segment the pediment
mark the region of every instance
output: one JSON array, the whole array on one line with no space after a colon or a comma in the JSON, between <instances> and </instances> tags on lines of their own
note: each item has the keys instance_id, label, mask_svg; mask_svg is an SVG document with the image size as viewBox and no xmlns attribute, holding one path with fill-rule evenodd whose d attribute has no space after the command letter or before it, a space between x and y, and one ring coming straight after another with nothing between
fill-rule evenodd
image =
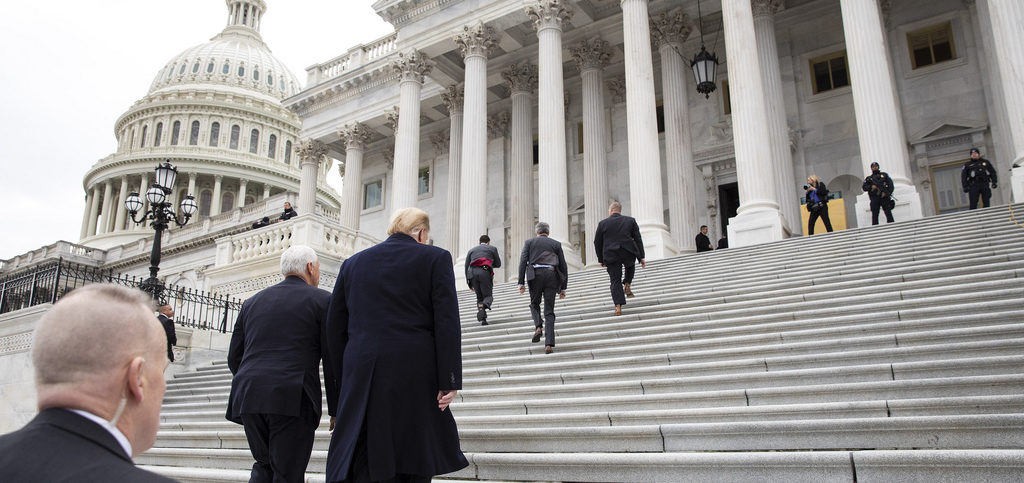
<instances>
[{"instance_id":1,"label":"pediment","mask_svg":"<svg viewBox=\"0 0 1024 483\"><path fill-rule=\"evenodd\" d=\"M910 143L915 144L969 134L987 129L988 127L984 121L961 119L945 119L936 122L910 137Z\"/></svg>"}]
</instances>

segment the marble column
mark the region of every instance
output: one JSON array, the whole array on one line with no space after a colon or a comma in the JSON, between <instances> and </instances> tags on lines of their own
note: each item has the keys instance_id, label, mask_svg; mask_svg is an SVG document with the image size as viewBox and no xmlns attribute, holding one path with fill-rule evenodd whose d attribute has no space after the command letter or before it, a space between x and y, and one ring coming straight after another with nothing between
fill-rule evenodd
<instances>
[{"instance_id":1,"label":"marble column","mask_svg":"<svg viewBox=\"0 0 1024 483\"><path fill-rule=\"evenodd\" d=\"M99 186L94 184L90 197L88 221L88 227L86 236L90 237L97 235L97 228L99 205L101 195Z\"/></svg>"},{"instance_id":2,"label":"marble column","mask_svg":"<svg viewBox=\"0 0 1024 483\"><path fill-rule=\"evenodd\" d=\"M223 176L221 175L215 175L215 181L212 195L210 211L210 217L216 216L221 213L222 203L221 197Z\"/></svg>"},{"instance_id":3,"label":"marble column","mask_svg":"<svg viewBox=\"0 0 1024 483\"><path fill-rule=\"evenodd\" d=\"M102 209L102 215L101 224L98 233L103 234L108 233L112 224L111 220L113 213L113 196L112 192L113 188L113 182L109 180L104 183L104 189Z\"/></svg>"},{"instance_id":4,"label":"marble column","mask_svg":"<svg viewBox=\"0 0 1024 483\"><path fill-rule=\"evenodd\" d=\"M671 234L679 252L695 252L693 237L698 231L697 210L695 192L695 181L697 172L693 158L687 83L691 71L682 58L683 44L691 32L691 20L678 8L670 12L661 14L652 21L652 37L658 48L661 61L662 86L664 107L666 168Z\"/></svg>"},{"instance_id":5,"label":"marble column","mask_svg":"<svg viewBox=\"0 0 1024 483\"><path fill-rule=\"evenodd\" d=\"M877 2L872 0L840 0L841 7L862 166L866 177L870 172L870 163L879 161L881 170L889 173L895 186L894 197L897 201L893 214L897 222L923 217L920 197L911 181L909 157L906 138L886 42L881 14ZM869 198L866 192L857 197L857 226L870 226Z\"/></svg>"},{"instance_id":6,"label":"marble column","mask_svg":"<svg viewBox=\"0 0 1024 483\"><path fill-rule=\"evenodd\" d=\"M598 38L583 41L569 50L581 73L582 93L584 178L585 239L589 241L596 231L598 222L607 216L609 198L605 128L606 121L603 90L602 70L610 61L612 52L607 42ZM587 267L599 266L597 253L591 253L587 258Z\"/></svg>"},{"instance_id":7,"label":"marble column","mask_svg":"<svg viewBox=\"0 0 1024 483\"><path fill-rule=\"evenodd\" d=\"M459 240L456 264L461 266L467 251L478 244L479 237L487 232L487 83L487 57L497 43L492 29L479 22L472 26L464 27L462 32L453 39L464 57L465 69L461 163L459 206Z\"/></svg>"},{"instance_id":8,"label":"marble column","mask_svg":"<svg viewBox=\"0 0 1024 483\"><path fill-rule=\"evenodd\" d=\"M186 194L194 196L198 199L198 195L196 192L196 184L198 175L194 173L188 173L188 177L187 192Z\"/></svg>"},{"instance_id":9,"label":"marble column","mask_svg":"<svg viewBox=\"0 0 1024 483\"><path fill-rule=\"evenodd\" d=\"M440 96L447 107L450 119L448 158L448 177L446 207L447 222L446 229L445 246L451 252L453 260L457 259L459 252L461 174L463 115L464 98L462 87L452 85Z\"/></svg>"},{"instance_id":10,"label":"marble column","mask_svg":"<svg viewBox=\"0 0 1024 483\"><path fill-rule=\"evenodd\" d=\"M89 234L89 222L93 200L93 194L91 190L86 190L85 205L83 214L79 240L86 238Z\"/></svg>"},{"instance_id":11,"label":"marble column","mask_svg":"<svg viewBox=\"0 0 1024 483\"><path fill-rule=\"evenodd\" d=\"M127 176L122 176L120 179L120 189L118 199L118 204L114 208L116 211L116 217L114 231L120 231L125 229L125 226L127 211L124 207L124 203L128 195L128 181Z\"/></svg>"},{"instance_id":12,"label":"marble column","mask_svg":"<svg viewBox=\"0 0 1024 483\"><path fill-rule=\"evenodd\" d=\"M147 212L149 206L146 195L149 185L149 172L144 172L141 176L139 195L143 204L142 207L141 212ZM147 222L143 222L135 225L134 230L142 230L148 227Z\"/></svg>"},{"instance_id":13,"label":"marble column","mask_svg":"<svg viewBox=\"0 0 1024 483\"><path fill-rule=\"evenodd\" d=\"M798 189L806 175L795 177L785 105L777 44L775 32L774 14L782 7L783 0L752 0L752 9L754 17L754 27L764 92L771 159L780 209L791 233L802 233L799 198L803 193Z\"/></svg>"},{"instance_id":14,"label":"marble column","mask_svg":"<svg viewBox=\"0 0 1024 483\"><path fill-rule=\"evenodd\" d=\"M756 45L751 0L723 0L723 28L730 72L729 83L732 102L732 114L737 177L740 199L737 216L729 220L728 233L730 247L746 246L784 239L788 234L777 199L777 188L770 159L764 156L765 147L770 146L768 131L765 127L768 119L761 69L757 50L749 47Z\"/></svg>"},{"instance_id":15,"label":"marble column","mask_svg":"<svg viewBox=\"0 0 1024 483\"><path fill-rule=\"evenodd\" d=\"M562 55L562 24L571 17L571 12L561 0L536 0L526 7L526 13L533 21L538 37L539 50L538 71L538 119L539 153L538 183L539 187L539 221L550 224L550 237L561 242L570 270L579 269L581 264L579 257L569 242L568 225L567 161L563 70Z\"/></svg>"},{"instance_id":16,"label":"marble column","mask_svg":"<svg viewBox=\"0 0 1024 483\"><path fill-rule=\"evenodd\" d=\"M625 63L630 200L630 214L638 221L648 259L659 259L675 255L678 251L664 223L662 183L651 181L662 179L656 112L656 104L648 9L648 0L620 0L623 13L623 23Z\"/></svg>"},{"instance_id":17,"label":"marble column","mask_svg":"<svg viewBox=\"0 0 1024 483\"><path fill-rule=\"evenodd\" d=\"M1024 5L1018 0L988 0L988 7L995 54L999 67L999 80L1002 84L1002 89L1008 117L1007 129L1009 133L1011 159L1005 160L1005 166L1012 168L1011 182L1013 201L1018 202L1024 201L1024 70L1024 45L1020 41L1021 27L1024 23Z\"/></svg>"},{"instance_id":18,"label":"marble column","mask_svg":"<svg viewBox=\"0 0 1024 483\"><path fill-rule=\"evenodd\" d=\"M339 220L342 225L358 232L360 225L362 186L362 173L365 144L370 140L371 134L366 126L358 122L353 122L343 127L338 134L345 144L346 154L344 163L339 166L343 180L341 211Z\"/></svg>"},{"instance_id":19,"label":"marble column","mask_svg":"<svg viewBox=\"0 0 1024 483\"><path fill-rule=\"evenodd\" d=\"M406 207L416 206L418 197L417 189L419 164L421 93L424 77L432 68L432 63L419 51L414 50L406 54L400 54L398 59L392 62L392 69L401 76L400 87L400 113L395 141L395 151L391 197L391 212Z\"/></svg>"},{"instance_id":20,"label":"marble column","mask_svg":"<svg viewBox=\"0 0 1024 483\"><path fill-rule=\"evenodd\" d=\"M537 88L538 76L537 66L528 63L510 64L502 74L510 89L512 105L511 114L511 163L509 197L510 219L509 242L512 252L506 255L511 264L516 259L526 241L534 235L534 231L533 158L532 97Z\"/></svg>"},{"instance_id":21,"label":"marble column","mask_svg":"<svg viewBox=\"0 0 1024 483\"><path fill-rule=\"evenodd\" d=\"M262 200L265 200L270 197L271 186L268 184L264 183Z\"/></svg>"},{"instance_id":22,"label":"marble column","mask_svg":"<svg viewBox=\"0 0 1024 483\"><path fill-rule=\"evenodd\" d=\"M247 189L248 180L243 177L240 181L237 206L241 207L245 207L245 200Z\"/></svg>"},{"instance_id":23,"label":"marble column","mask_svg":"<svg viewBox=\"0 0 1024 483\"><path fill-rule=\"evenodd\" d=\"M316 139L308 139L300 142L297 152L300 160L301 172L299 194L297 212L301 215L315 213L318 170L327 153L327 146Z\"/></svg>"}]
</instances>

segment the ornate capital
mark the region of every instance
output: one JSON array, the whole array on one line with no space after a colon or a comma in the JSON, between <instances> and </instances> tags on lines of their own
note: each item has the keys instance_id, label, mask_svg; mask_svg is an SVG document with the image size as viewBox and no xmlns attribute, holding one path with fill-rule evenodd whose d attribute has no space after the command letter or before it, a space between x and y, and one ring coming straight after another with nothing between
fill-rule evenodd
<instances>
[{"instance_id":1,"label":"ornate capital","mask_svg":"<svg viewBox=\"0 0 1024 483\"><path fill-rule=\"evenodd\" d=\"M487 119L487 129L490 138L496 138L506 136L509 130L511 116L509 112L503 111Z\"/></svg>"},{"instance_id":2,"label":"ornate capital","mask_svg":"<svg viewBox=\"0 0 1024 483\"><path fill-rule=\"evenodd\" d=\"M455 35L453 39L458 46L464 58L475 55L480 55L486 57L492 52L497 43L493 28L485 26L482 22L478 21L475 25L469 26L464 26L461 33Z\"/></svg>"},{"instance_id":3,"label":"ornate capital","mask_svg":"<svg viewBox=\"0 0 1024 483\"><path fill-rule=\"evenodd\" d=\"M612 95L612 99L613 103L620 103L625 101L626 97L626 83L624 75L619 77L607 80L606 84Z\"/></svg>"},{"instance_id":4,"label":"ornate capital","mask_svg":"<svg viewBox=\"0 0 1024 483\"><path fill-rule=\"evenodd\" d=\"M347 161L340 161L338 167L339 173L342 178L344 178L346 170L346 165Z\"/></svg>"},{"instance_id":5,"label":"ornate capital","mask_svg":"<svg viewBox=\"0 0 1024 483\"><path fill-rule=\"evenodd\" d=\"M296 152L300 159L302 164L309 162L314 162L318 163L322 162L327 153L327 146L323 143L314 139L301 140L296 148Z\"/></svg>"},{"instance_id":6,"label":"ornate capital","mask_svg":"<svg viewBox=\"0 0 1024 483\"><path fill-rule=\"evenodd\" d=\"M656 45L672 44L681 45L688 37L693 29L693 23L689 17L683 13L681 8L677 8L668 12L664 12L651 19L651 33L652 39ZM771 0L754 0L754 5L761 1L773 1Z\"/></svg>"},{"instance_id":7,"label":"ornate capital","mask_svg":"<svg viewBox=\"0 0 1024 483\"><path fill-rule=\"evenodd\" d=\"M394 156L395 154L393 148L385 148L382 152L386 167L389 170L393 169L394 161Z\"/></svg>"},{"instance_id":8,"label":"ornate capital","mask_svg":"<svg viewBox=\"0 0 1024 483\"><path fill-rule=\"evenodd\" d=\"M366 143L371 137L371 132L364 124L357 122L352 122L339 129L338 135L344 142L347 149L355 148L360 149L364 148Z\"/></svg>"},{"instance_id":9,"label":"ornate capital","mask_svg":"<svg viewBox=\"0 0 1024 483\"><path fill-rule=\"evenodd\" d=\"M513 63L505 70L501 74L503 78L508 84L511 92L521 92L532 93L536 91L538 83L538 69L536 65L524 62L519 64Z\"/></svg>"},{"instance_id":10,"label":"ornate capital","mask_svg":"<svg viewBox=\"0 0 1024 483\"><path fill-rule=\"evenodd\" d=\"M548 28L552 28L561 29L563 23L571 18L573 12L560 0L534 0L532 4L525 7L525 12L533 21L535 29L538 31Z\"/></svg>"},{"instance_id":11,"label":"ornate capital","mask_svg":"<svg viewBox=\"0 0 1024 483\"><path fill-rule=\"evenodd\" d=\"M441 98L447 108L449 115L462 111L464 100L464 90L461 86L455 85L451 85L445 91L441 93Z\"/></svg>"},{"instance_id":12,"label":"ornate capital","mask_svg":"<svg viewBox=\"0 0 1024 483\"><path fill-rule=\"evenodd\" d=\"M402 81L413 81L423 83L425 75L429 74L433 67L433 62L417 50L415 49L407 53L400 53L397 58L391 62L391 66L394 72L400 75Z\"/></svg>"},{"instance_id":13,"label":"ornate capital","mask_svg":"<svg viewBox=\"0 0 1024 483\"><path fill-rule=\"evenodd\" d=\"M591 39L582 41L575 46L570 48L570 54L575 61L579 70L582 71L590 69L599 69L608 65L612 56L612 51L607 42L597 37Z\"/></svg>"},{"instance_id":14,"label":"ornate capital","mask_svg":"<svg viewBox=\"0 0 1024 483\"><path fill-rule=\"evenodd\" d=\"M763 16L771 16L778 12L783 6L783 0L751 0L752 8L754 17Z\"/></svg>"},{"instance_id":15,"label":"ornate capital","mask_svg":"<svg viewBox=\"0 0 1024 483\"><path fill-rule=\"evenodd\" d=\"M385 111L384 115L386 122L392 129L392 130L397 131L398 124L399 120L399 110L398 106L394 106L392 109Z\"/></svg>"},{"instance_id":16,"label":"ornate capital","mask_svg":"<svg viewBox=\"0 0 1024 483\"><path fill-rule=\"evenodd\" d=\"M450 143L450 132L447 128L443 130L438 131L430 135L429 139L437 155L441 155L448 152Z\"/></svg>"}]
</instances>

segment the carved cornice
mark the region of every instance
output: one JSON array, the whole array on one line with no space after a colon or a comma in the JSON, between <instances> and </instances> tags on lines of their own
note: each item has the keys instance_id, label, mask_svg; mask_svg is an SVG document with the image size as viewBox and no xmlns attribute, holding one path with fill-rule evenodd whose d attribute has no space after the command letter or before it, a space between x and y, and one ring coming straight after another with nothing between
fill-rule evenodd
<instances>
[{"instance_id":1,"label":"carved cornice","mask_svg":"<svg viewBox=\"0 0 1024 483\"><path fill-rule=\"evenodd\" d=\"M414 81L422 84L424 80L424 76L430 73L434 64L430 59L417 50L414 49L407 53L399 53L397 58L391 62L391 68L395 73L400 75L402 81Z\"/></svg>"},{"instance_id":2,"label":"carved cornice","mask_svg":"<svg viewBox=\"0 0 1024 483\"><path fill-rule=\"evenodd\" d=\"M607 42L597 37L591 39L582 41L575 46L570 48L570 54L576 63L579 70L584 71L590 69L600 69L608 65L612 56L612 50Z\"/></svg>"},{"instance_id":3,"label":"carved cornice","mask_svg":"<svg viewBox=\"0 0 1024 483\"><path fill-rule=\"evenodd\" d=\"M298 156L303 163L312 162L321 163L326 155L328 150L326 145L320 141L313 139L307 139L301 141L295 149Z\"/></svg>"},{"instance_id":4,"label":"carved cornice","mask_svg":"<svg viewBox=\"0 0 1024 483\"><path fill-rule=\"evenodd\" d=\"M514 93L519 92L534 93L538 85L538 66L528 63L513 63L505 70L501 74L504 80L508 83L510 91Z\"/></svg>"},{"instance_id":5,"label":"carved cornice","mask_svg":"<svg viewBox=\"0 0 1024 483\"><path fill-rule=\"evenodd\" d=\"M455 85L450 85L445 91L441 93L441 98L447 108L449 115L462 111L464 100L464 90L461 86Z\"/></svg>"},{"instance_id":6,"label":"carved cornice","mask_svg":"<svg viewBox=\"0 0 1024 483\"><path fill-rule=\"evenodd\" d=\"M373 134L364 124L357 122L352 122L339 129L338 135L344 142L347 149L363 149Z\"/></svg>"},{"instance_id":7,"label":"carved cornice","mask_svg":"<svg viewBox=\"0 0 1024 483\"><path fill-rule=\"evenodd\" d=\"M525 12L533 21L535 29L539 31L545 29L550 28L561 29L563 23L569 20L572 15L572 11L560 0L535 0L532 5L525 6Z\"/></svg>"},{"instance_id":8,"label":"carved cornice","mask_svg":"<svg viewBox=\"0 0 1024 483\"><path fill-rule=\"evenodd\" d=\"M454 36L453 40L459 46L461 54L465 57L474 56L482 56L487 57L498 43L493 28L485 26L482 22L478 21L475 25L469 26L464 26L462 32Z\"/></svg>"},{"instance_id":9,"label":"carved cornice","mask_svg":"<svg viewBox=\"0 0 1024 483\"><path fill-rule=\"evenodd\" d=\"M671 44L680 45L688 38L693 29L693 22L679 7L668 12L664 12L651 19L651 31L652 41L657 45ZM753 0L756 3L760 0Z\"/></svg>"},{"instance_id":10,"label":"carved cornice","mask_svg":"<svg viewBox=\"0 0 1024 483\"><path fill-rule=\"evenodd\" d=\"M751 0L752 9L754 17L765 16L770 16L775 14L784 7L783 0Z\"/></svg>"}]
</instances>

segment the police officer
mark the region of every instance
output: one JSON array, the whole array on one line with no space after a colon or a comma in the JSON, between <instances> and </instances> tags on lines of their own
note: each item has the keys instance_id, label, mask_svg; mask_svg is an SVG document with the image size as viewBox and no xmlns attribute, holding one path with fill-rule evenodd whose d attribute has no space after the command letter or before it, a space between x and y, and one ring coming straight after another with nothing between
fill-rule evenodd
<instances>
[{"instance_id":1,"label":"police officer","mask_svg":"<svg viewBox=\"0 0 1024 483\"><path fill-rule=\"evenodd\" d=\"M891 210L896 205L892 198L892 194L894 190L894 186L890 176L886 173L880 171L879 163L873 161L870 165L872 174L866 177L862 187L863 191L868 192L872 217L872 225L878 225L879 212L881 208L886 217L887 223L893 223L894 219Z\"/></svg>"},{"instance_id":2,"label":"police officer","mask_svg":"<svg viewBox=\"0 0 1024 483\"><path fill-rule=\"evenodd\" d=\"M465 264L466 280L470 287L475 293L477 301L477 320L483 325L488 325L486 310L490 310L493 299L493 268L501 268L501 260L496 247L490 245L490 238L486 234L479 237L480 244L469 250L466 257Z\"/></svg>"},{"instance_id":3,"label":"police officer","mask_svg":"<svg viewBox=\"0 0 1024 483\"><path fill-rule=\"evenodd\" d=\"M968 194L970 202L970 209L977 209L979 196L984 207L990 207L991 192L989 184L993 190L997 187L997 173L991 162L980 156L980 151L974 147L970 151L970 159L963 166L961 176L963 191Z\"/></svg>"}]
</instances>

